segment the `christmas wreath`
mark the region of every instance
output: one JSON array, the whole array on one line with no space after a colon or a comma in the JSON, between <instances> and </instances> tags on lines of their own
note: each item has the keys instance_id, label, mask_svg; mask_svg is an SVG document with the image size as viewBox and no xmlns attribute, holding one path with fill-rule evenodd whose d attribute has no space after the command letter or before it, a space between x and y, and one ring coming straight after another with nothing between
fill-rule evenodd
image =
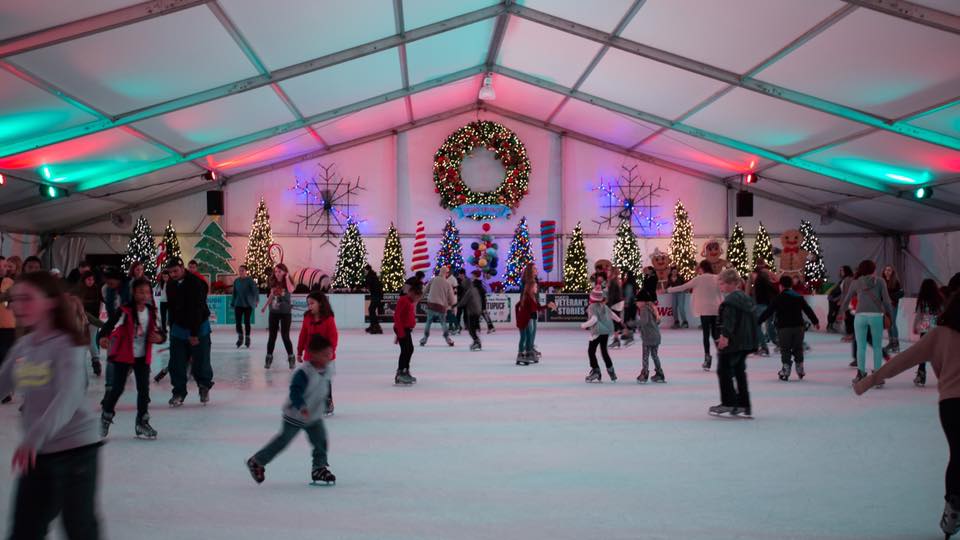
<instances>
[{"instance_id":1,"label":"christmas wreath","mask_svg":"<svg viewBox=\"0 0 960 540\"><path fill-rule=\"evenodd\" d=\"M441 207L448 209L454 209L467 205L480 205L478 210L464 213L475 220L491 219L498 216L492 208L495 204L513 211L527 192L531 166L524 146L517 135L499 123L488 121L474 121L460 128L448 137L435 154L434 173L435 190L441 197ZM504 179L495 190L487 192L476 192L470 189L461 176L461 162L478 146L482 146L493 152L506 169Z\"/></svg>"}]
</instances>

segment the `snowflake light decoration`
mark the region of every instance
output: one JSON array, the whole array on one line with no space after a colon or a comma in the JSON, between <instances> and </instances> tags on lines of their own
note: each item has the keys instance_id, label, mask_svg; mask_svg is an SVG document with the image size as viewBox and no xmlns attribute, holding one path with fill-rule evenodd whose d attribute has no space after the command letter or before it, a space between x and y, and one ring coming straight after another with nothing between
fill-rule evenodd
<instances>
[{"instance_id":1,"label":"snowflake light decoration","mask_svg":"<svg viewBox=\"0 0 960 540\"><path fill-rule=\"evenodd\" d=\"M629 167L623 164L621 175L614 181L605 182L601 179L600 184L591 190L601 192L602 196L601 209L607 213L592 221L598 225L598 234L605 225L608 229L616 228L620 221L629 220L632 227L638 227L641 233L647 235L661 233L662 228L668 221L658 219L656 210L661 206L654 203L654 199L659 197L661 192L670 191L662 185L662 178L655 183L642 180L636 172L639 163Z\"/></svg>"},{"instance_id":2,"label":"snowflake light decoration","mask_svg":"<svg viewBox=\"0 0 960 540\"><path fill-rule=\"evenodd\" d=\"M336 163L328 165L319 164L320 172L309 180L303 181L297 178L294 186L288 188L301 196L301 201L297 203L303 209L296 220L290 222L297 225L297 235L303 233L309 236L317 236L324 239L323 245L337 245L336 239L341 237L350 223L365 223L352 211L359 205L351 202L351 198L366 188L361 187L359 178L353 183L336 172Z\"/></svg>"}]
</instances>

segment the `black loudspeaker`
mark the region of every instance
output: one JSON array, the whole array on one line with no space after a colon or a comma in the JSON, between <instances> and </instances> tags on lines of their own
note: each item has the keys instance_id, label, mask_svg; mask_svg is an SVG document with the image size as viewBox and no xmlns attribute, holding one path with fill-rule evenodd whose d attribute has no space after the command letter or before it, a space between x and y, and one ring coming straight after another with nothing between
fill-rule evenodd
<instances>
[{"instance_id":1,"label":"black loudspeaker","mask_svg":"<svg viewBox=\"0 0 960 540\"><path fill-rule=\"evenodd\" d=\"M753 207L754 197L752 193L745 191L739 191L736 196L736 217L753 217Z\"/></svg>"},{"instance_id":2,"label":"black loudspeaker","mask_svg":"<svg viewBox=\"0 0 960 540\"><path fill-rule=\"evenodd\" d=\"M207 215L212 216L220 216L224 215L224 198L222 190L212 190L206 192L207 202Z\"/></svg>"}]
</instances>

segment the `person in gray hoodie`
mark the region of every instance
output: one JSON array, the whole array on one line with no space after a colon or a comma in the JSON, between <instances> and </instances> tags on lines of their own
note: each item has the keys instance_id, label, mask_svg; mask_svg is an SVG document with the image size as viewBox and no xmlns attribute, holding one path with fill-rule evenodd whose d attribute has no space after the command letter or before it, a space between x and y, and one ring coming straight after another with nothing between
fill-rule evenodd
<instances>
[{"instance_id":1,"label":"person in gray hoodie","mask_svg":"<svg viewBox=\"0 0 960 540\"><path fill-rule=\"evenodd\" d=\"M463 312L466 326L473 341L470 347L471 351L481 350L482 346L479 336L480 318L483 311L480 291L483 285L479 283L480 271L475 269L472 274L475 281L466 281L461 298L459 300L457 305Z\"/></svg>"},{"instance_id":2,"label":"person in gray hoodie","mask_svg":"<svg viewBox=\"0 0 960 540\"><path fill-rule=\"evenodd\" d=\"M873 350L874 362L874 371L880 369L883 361L883 346L884 316L893 314L893 309L885 281L875 275L876 267L874 261L864 260L858 266L853 282L840 302L840 311L844 313L855 295L857 299L856 313L854 317L854 333L856 344L856 356L858 372L852 383L855 384L866 377L865 360L868 336Z\"/></svg>"},{"instance_id":3,"label":"person in gray hoodie","mask_svg":"<svg viewBox=\"0 0 960 540\"><path fill-rule=\"evenodd\" d=\"M336 483L336 478L328 468L327 453L327 437L322 418L324 414L327 401L329 384L332 369L328 366L333 358L333 345L322 335L313 335L307 348L306 362L301 364L291 378L288 398L283 408L283 422L281 432L246 462L249 472L259 485L265 478L265 468L280 452L284 450L301 430L305 431L313 447L312 460L312 482Z\"/></svg>"},{"instance_id":4,"label":"person in gray hoodie","mask_svg":"<svg viewBox=\"0 0 960 540\"><path fill-rule=\"evenodd\" d=\"M247 265L241 265L238 270L238 276L233 283L233 291L230 305L234 308L237 338L236 347L243 345L247 348L250 348L251 318L253 311L259 305L259 291L256 283L253 278L249 276Z\"/></svg>"},{"instance_id":5,"label":"person in gray hoodie","mask_svg":"<svg viewBox=\"0 0 960 540\"><path fill-rule=\"evenodd\" d=\"M449 266L443 266L428 284L425 292L427 317L423 336L420 342L420 346L425 346L429 337L431 325L435 320L439 322L443 332L443 336L448 346L454 346L454 342L451 338L446 317L447 311L458 304L455 291L449 280L450 270Z\"/></svg>"},{"instance_id":6,"label":"person in gray hoodie","mask_svg":"<svg viewBox=\"0 0 960 540\"><path fill-rule=\"evenodd\" d=\"M86 401L87 377L85 365L86 336L74 314L73 300L64 293L59 280L44 272L23 275L12 290L11 303L18 323L28 331L10 350L0 372L0 395L7 395L15 389L23 396L21 423L25 436L12 457L13 469L20 472L16 490L10 538L45 538L51 521L59 516L69 539L95 539L100 538L96 504L98 457L101 442L98 419Z\"/></svg>"}]
</instances>

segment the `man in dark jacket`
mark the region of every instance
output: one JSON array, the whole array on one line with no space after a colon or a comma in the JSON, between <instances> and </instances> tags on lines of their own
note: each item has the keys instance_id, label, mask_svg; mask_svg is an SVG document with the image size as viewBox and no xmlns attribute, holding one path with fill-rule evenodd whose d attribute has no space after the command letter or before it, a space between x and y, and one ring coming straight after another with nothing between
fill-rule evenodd
<instances>
[{"instance_id":1,"label":"man in dark jacket","mask_svg":"<svg viewBox=\"0 0 960 540\"><path fill-rule=\"evenodd\" d=\"M757 325L753 300L740 289L742 281L736 269L728 268L718 276L718 284L721 292L726 296L720 307L719 322L720 336L717 340L718 358L718 377L722 404L709 408L710 415L752 418L752 412L745 369L746 357L757 348ZM737 385L734 389L734 379Z\"/></svg>"},{"instance_id":2,"label":"man in dark jacket","mask_svg":"<svg viewBox=\"0 0 960 540\"><path fill-rule=\"evenodd\" d=\"M365 284L370 296L370 301L368 309L368 317L370 320L370 325L364 330L369 334L381 334L383 333L379 320L379 316L383 311L383 286L379 277L368 263L365 268L366 273Z\"/></svg>"},{"instance_id":3,"label":"man in dark jacket","mask_svg":"<svg viewBox=\"0 0 960 540\"><path fill-rule=\"evenodd\" d=\"M487 333L489 334L495 332L495 327L488 312L487 305L487 292L482 280L481 279L482 274L479 270L475 270L472 272L473 280L473 286L477 289L481 302L481 315L487 325Z\"/></svg>"},{"instance_id":4,"label":"man in dark jacket","mask_svg":"<svg viewBox=\"0 0 960 540\"><path fill-rule=\"evenodd\" d=\"M805 328L803 317L804 313L814 326L819 328L819 321L815 314L803 297L792 288L792 278L788 276L782 276L780 282L783 292L771 300L770 305L763 311L758 320L759 325L775 314L778 332L782 363L782 368L779 373L780 380L785 381L789 380L792 364L795 360L797 375L801 380L805 376L804 365L804 349L803 345Z\"/></svg>"},{"instance_id":5,"label":"man in dark jacket","mask_svg":"<svg viewBox=\"0 0 960 540\"><path fill-rule=\"evenodd\" d=\"M207 303L208 286L206 282L184 268L182 259L172 256L167 262L166 266L171 278L167 286L167 301L171 325L169 370L173 387L172 394L169 404L174 407L181 406L187 394L187 368L188 360L192 359L191 372L198 386L201 403L206 404L209 400L209 391L213 385L213 374L210 359L211 338L210 313Z\"/></svg>"}]
</instances>

